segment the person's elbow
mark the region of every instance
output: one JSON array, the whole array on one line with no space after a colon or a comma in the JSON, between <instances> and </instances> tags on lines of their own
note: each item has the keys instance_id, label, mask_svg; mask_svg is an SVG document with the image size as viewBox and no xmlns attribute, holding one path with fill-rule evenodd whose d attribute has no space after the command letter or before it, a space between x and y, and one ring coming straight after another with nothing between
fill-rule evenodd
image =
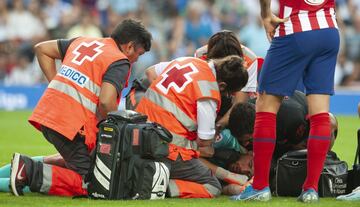
<instances>
[{"instance_id":1,"label":"person's elbow","mask_svg":"<svg viewBox=\"0 0 360 207\"><path fill-rule=\"evenodd\" d=\"M41 56L45 56L54 59L61 59L61 55L59 50L57 40L49 40L51 41L46 41L38 43L33 47L35 53L38 57Z\"/></svg>"},{"instance_id":2,"label":"person's elbow","mask_svg":"<svg viewBox=\"0 0 360 207\"><path fill-rule=\"evenodd\" d=\"M42 42L35 44L35 46L33 48L35 53L38 54L42 51L44 50L44 44Z\"/></svg>"},{"instance_id":3,"label":"person's elbow","mask_svg":"<svg viewBox=\"0 0 360 207\"><path fill-rule=\"evenodd\" d=\"M116 104L113 100L107 99L102 99L104 100L99 100L99 106L100 110L105 111L107 113L111 111L117 110L116 109Z\"/></svg>"},{"instance_id":4,"label":"person's elbow","mask_svg":"<svg viewBox=\"0 0 360 207\"><path fill-rule=\"evenodd\" d=\"M157 78L157 73L156 75L155 68L153 67L151 67L145 70L146 79L147 78L150 84L151 83Z\"/></svg>"},{"instance_id":5,"label":"person's elbow","mask_svg":"<svg viewBox=\"0 0 360 207\"><path fill-rule=\"evenodd\" d=\"M99 100L98 108L100 115L101 116L97 118L104 119L105 119L108 113L112 111L116 111L117 110L117 106L115 102L107 99L103 100Z\"/></svg>"},{"instance_id":6,"label":"person's elbow","mask_svg":"<svg viewBox=\"0 0 360 207\"><path fill-rule=\"evenodd\" d=\"M200 157L205 158L210 158L214 156L215 150L213 147L214 146L201 146L203 147L198 147L198 151L200 152Z\"/></svg>"}]
</instances>

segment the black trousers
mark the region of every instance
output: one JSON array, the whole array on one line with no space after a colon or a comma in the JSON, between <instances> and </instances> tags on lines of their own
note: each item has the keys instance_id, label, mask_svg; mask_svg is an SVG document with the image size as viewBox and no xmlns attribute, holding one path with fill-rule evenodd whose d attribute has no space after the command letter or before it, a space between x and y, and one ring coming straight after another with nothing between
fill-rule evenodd
<instances>
[{"instance_id":1,"label":"black trousers","mask_svg":"<svg viewBox=\"0 0 360 207\"><path fill-rule=\"evenodd\" d=\"M74 171L83 176L87 175L90 168L91 162L91 158L85 143L85 137L78 133L73 140L70 140L61 134L49 128L42 126L41 129L44 136L50 143L54 145L54 146L61 155L65 161L66 167Z\"/></svg>"}]
</instances>

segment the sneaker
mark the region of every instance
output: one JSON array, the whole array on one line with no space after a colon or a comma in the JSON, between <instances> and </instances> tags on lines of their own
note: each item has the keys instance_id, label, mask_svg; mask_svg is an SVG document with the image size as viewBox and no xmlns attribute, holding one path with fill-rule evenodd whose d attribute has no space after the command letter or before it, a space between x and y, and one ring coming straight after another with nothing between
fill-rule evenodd
<instances>
[{"instance_id":1,"label":"sneaker","mask_svg":"<svg viewBox=\"0 0 360 207\"><path fill-rule=\"evenodd\" d=\"M349 201L360 201L360 186L359 186L350 193L345 195L341 195L335 198L338 200Z\"/></svg>"},{"instance_id":2,"label":"sneaker","mask_svg":"<svg viewBox=\"0 0 360 207\"><path fill-rule=\"evenodd\" d=\"M32 162L31 158L27 157L28 156L21 155L18 153L14 153L11 163L10 185L12 193L16 196L22 196L23 194L23 188L28 185L29 185L29 181L28 176L31 170Z\"/></svg>"},{"instance_id":3,"label":"sneaker","mask_svg":"<svg viewBox=\"0 0 360 207\"><path fill-rule=\"evenodd\" d=\"M264 189L260 190L256 190L251 186L253 185L249 185L243 192L237 195L230 197L231 200L238 200L242 201L251 200L263 201L267 201L271 199L271 193L269 187L265 187Z\"/></svg>"},{"instance_id":4,"label":"sneaker","mask_svg":"<svg viewBox=\"0 0 360 207\"><path fill-rule=\"evenodd\" d=\"M297 200L301 202L308 203L316 202L320 200L319 199L318 193L313 189L311 188L305 191L302 191L302 192L298 198Z\"/></svg>"}]
</instances>

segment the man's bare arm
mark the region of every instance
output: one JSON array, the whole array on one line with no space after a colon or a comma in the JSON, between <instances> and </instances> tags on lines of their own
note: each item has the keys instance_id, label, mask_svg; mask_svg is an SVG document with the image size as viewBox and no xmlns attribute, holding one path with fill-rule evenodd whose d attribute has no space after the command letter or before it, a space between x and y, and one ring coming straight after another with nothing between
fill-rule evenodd
<instances>
[{"instance_id":1,"label":"man's bare arm","mask_svg":"<svg viewBox=\"0 0 360 207\"><path fill-rule=\"evenodd\" d=\"M55 59L61 59L60 51L59 51L58 47L57 40L52 40L50 41L42 42L35 45L34 47L35 53L39 63L40 67L44 74L46 78L49 82L54 78L57 72L55 64Z\"/></svg>"},{"instance_id":2,"label":"man's bare arm","mask_svg":"<svg viewBox=\"0 0 360 207\"><path fill-rule=\"evenodd\" d=\"M271 42L273 38L275 33L275 29L277 28L278 24L286 22L289 19L287 18L281 19L278 17L272 14L271 9L271 0L259 0L260 2L261 11L261 15L266 33L268 40Z\"/></svg>"},{"instance_id":3,"label":"man's bare arm","mask_svg":"<svg viewBox=\"0 0 360 207\"><path fill-rule=\"evenodd\" d=\"M271 17L272 13L271 12L271 0L260 0L261 14L261 16L262 18Z\"/></svg>"},{"instance_id":4,"label":"man's bare arm","mask_svg":"<svg viewBox=\"0 0 360 207\"><path fill-rule=\"evenodd\" d=\"M118 106L117 103L117 96L118 94L116 89L112 84L107 82L103 82L101 86L101 90L99 98L98 115L98 119L101 120L106 118L108 112L115 111L116 111Z\"/></svg>"}]
</instances>

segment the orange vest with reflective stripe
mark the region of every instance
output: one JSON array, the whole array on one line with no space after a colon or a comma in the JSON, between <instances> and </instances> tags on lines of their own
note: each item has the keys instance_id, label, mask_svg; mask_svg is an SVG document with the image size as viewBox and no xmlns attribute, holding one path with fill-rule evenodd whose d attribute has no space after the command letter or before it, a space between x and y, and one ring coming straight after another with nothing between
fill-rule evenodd
<instances>
[{"instance_id":1,"label":"orange vest with reflective stripe","mask_svg":"<svg viewBox=\"0 0 360 207\"><path fill-rule=\"evenodd\" d=\"M85 134L85 143L90 151L95 146L97 129L96 125L98 122L96 115L103 76L111 64L116 61L127 58L119 49L113 39L109 38L89 38L79 37L72 42L68 48L61 66L60 70L49 84L48 87L39 101L28 121L39 130L41 125L45 126L54 130L68 138L71 141L82 128Z\"/></svg>"},{"instance_id":2,"label":"orange vest with reflective stripe","mask_svg":"<svg viewBox=\"0 0 360 207\"><path fill-rule=\"evenodd\" d=\"M257 60L258 58L254 52L247 47L243 45L241 45L241 47L244 57L243 55L244 61L244 67L247 69L251 66L253 62ZM194 54L194 57L201 58L199 59L205 60L207 59L207 55L208 45L204 45L196 50Z\"/></svg>"},{"instance_id":3,"label":"orange vest with reflective stripe","mask_svg":"<svg viewBox=\"0 0 360 207\"><path fill-rule=\"evenodd\" d=\"M256 85L258 75L262 66L262 64L264 60L263 58L259 57L251 50L247 47L243 45L241 45L241 49L243 53L244 65L249 74L249 80L247 84L241 91L248 93L249 97L255 97L257 96L256 92L257 84ZM208 45L204 45L196 50L194 56L203 60L206 60L207 58Z\"/></svg>"},{"instance_id":4,"label":"orange vest with reflective stripe","mask_svg":"<svg viewBox=\"0 0 360 207\"><path fill-rule=\"evenodd\" d=\"M216 101L219 110L221 100L218 85L216 79L216 75L215 68L210 67L208 63L197 58L189 57L179 58L172 61L152 84L146 92L144 97L139 103L136 109L139 112L148 115L148 119L161 124L171 132L175 138L179 137L183 139L194 140L197 138L197 101L200 99L212 99Z\"/></svg>"},{"instance_id":5,"label":"orange vest with reflective stripe","mask_svg":"<svg viewBox=\"0 0 360 207\"><path fill-rule=\"evenodd\" d=\"M252 63L258 59L257 55L251 50L247 47L243 45L241 45L241 46L243 53L244 57L243 55L244 61L244 66L247 70L252 64Z\"/></svg>"}]
</instances>

